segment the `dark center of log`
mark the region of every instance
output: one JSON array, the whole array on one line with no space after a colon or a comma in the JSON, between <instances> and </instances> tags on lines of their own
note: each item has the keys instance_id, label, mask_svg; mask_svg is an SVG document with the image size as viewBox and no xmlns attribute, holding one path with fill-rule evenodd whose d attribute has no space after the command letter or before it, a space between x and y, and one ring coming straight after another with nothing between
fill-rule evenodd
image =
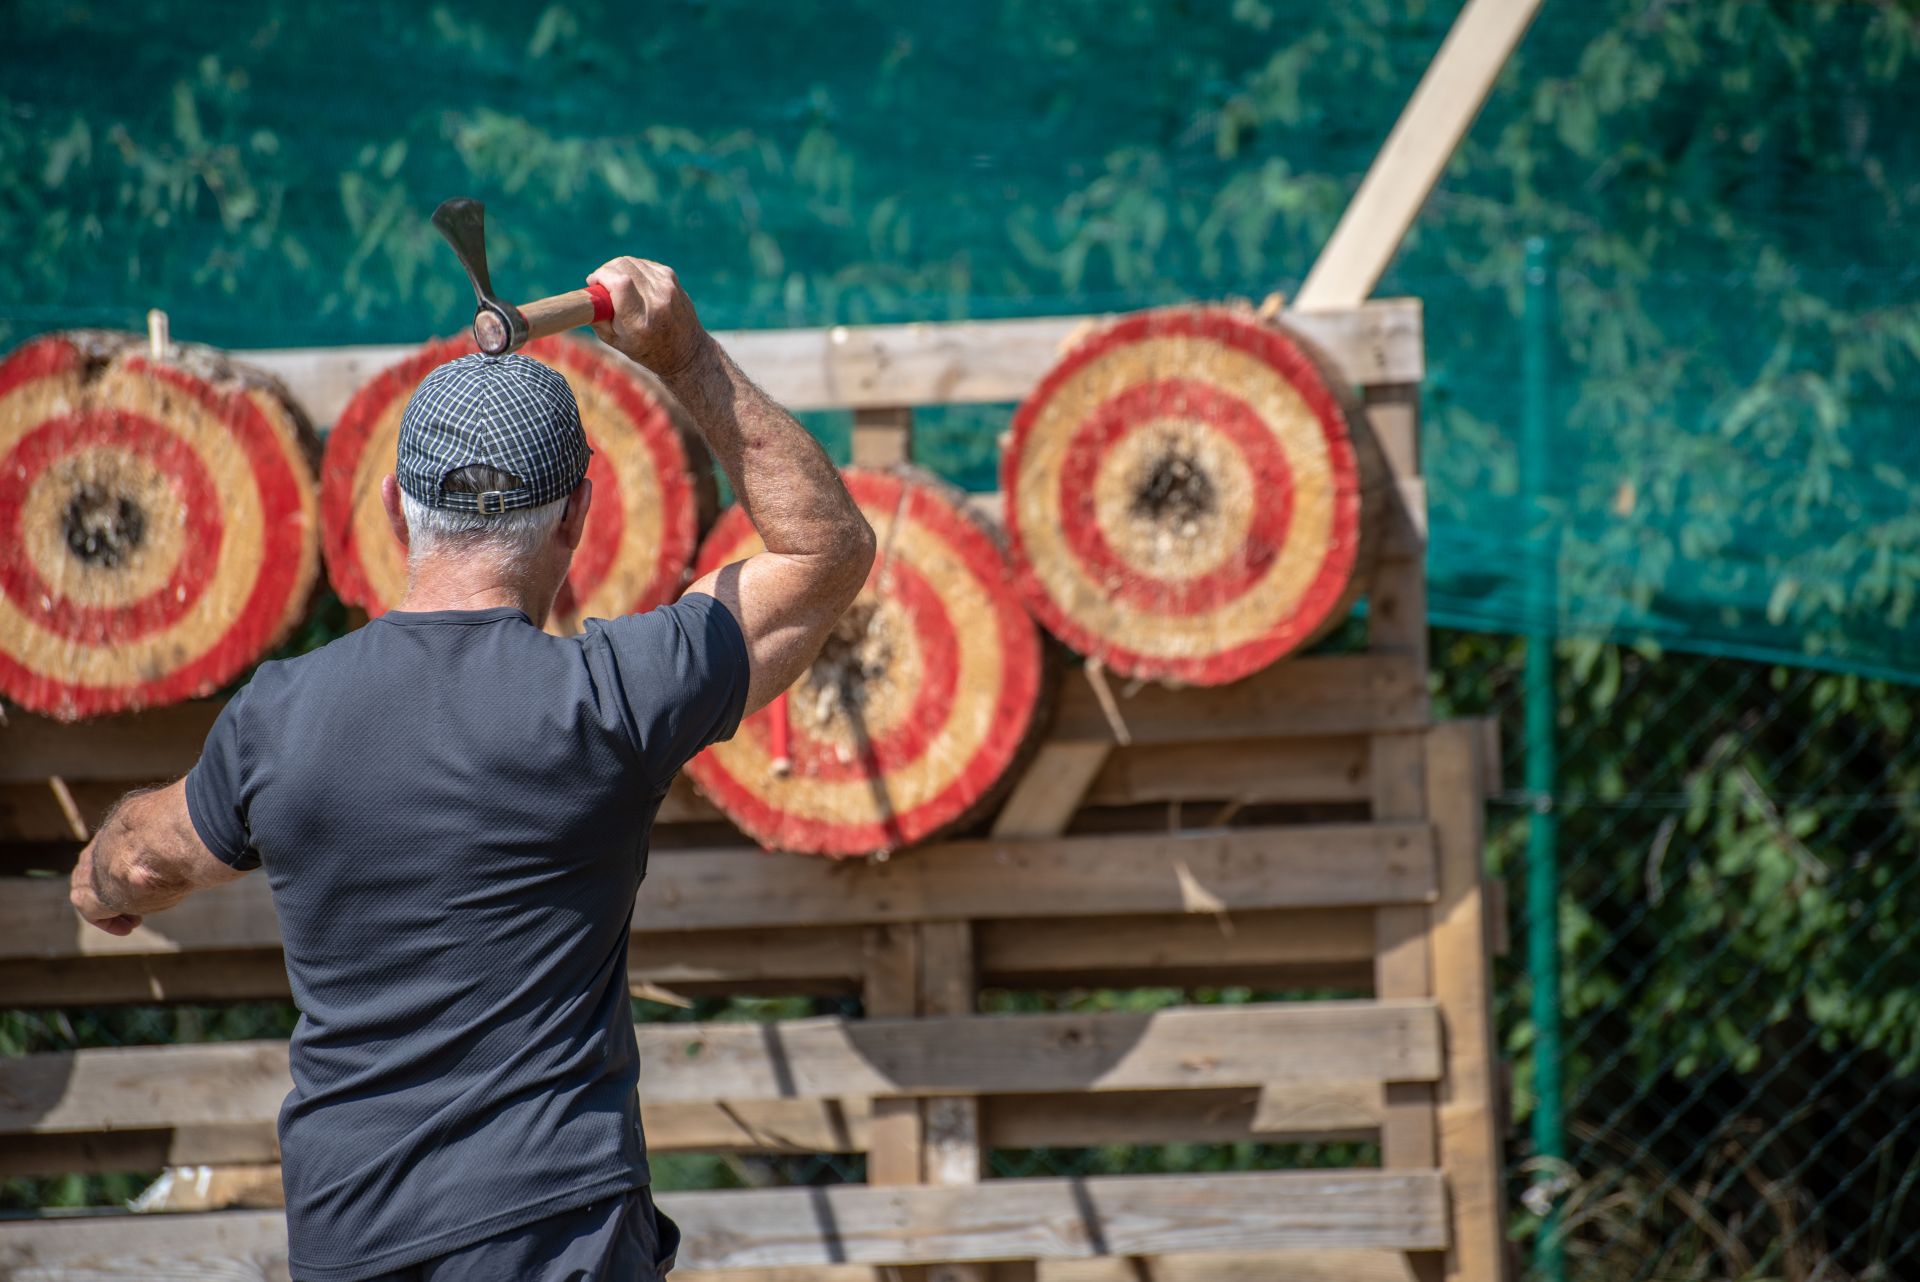
<instances>
[{"instance_id":1,"label":"dark center of log","mask_svg":"<svg viewBox=\"0 0 1920 1282\"><path fill-rule=\"evenodd\" d=\"M116 568L131 557L143 541L145 522L143 511L130 496L112 492L97 484L85 483L78 488L70 500L63 518L64 535L70 551L83 562L105 569Z\"/></svg>"},{"instance_id":2,"label":"dark center of log","mask_svg":"<svg viewBox=\"0 0 1920 1282\"><path fill-rule=\"evenodd\" d=\"M1187 526L1214 511L1217 501L1214 483L1192 454L1175 450L1161 456L1147 468L1135 487L1130 510L1135 517L1178 528Z\"/></svg>"},{"instance_id":3,"label":"dark center of log","mask_svg":"<svg viewBox=\"0 0 1920 1282\"><path fill-rule=\"evenodd\" d=\"M885 628L876 624L879 607L876 602L857 602L839 619L809 670L808 677L821 721L825 721L836 709L855 714L864 707L871 687L884 677L893 659L892 647Z\"/></svg>"}]
</instances>

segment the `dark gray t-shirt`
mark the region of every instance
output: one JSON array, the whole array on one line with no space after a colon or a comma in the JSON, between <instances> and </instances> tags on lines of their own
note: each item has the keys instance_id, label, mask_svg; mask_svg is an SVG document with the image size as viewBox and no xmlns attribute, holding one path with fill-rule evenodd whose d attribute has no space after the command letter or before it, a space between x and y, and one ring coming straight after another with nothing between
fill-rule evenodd
<instances>
[{"instance_id":1,"label":"dark gray t-shirt","mask_svg":"<svg viewBox=\"0 0 1920 1282\"><path fill-rule=\"evenodd\" d=\"M638 1065L625 976L630 919L661 794L687 758L736 730L749 682L745 641L729 610L698 594L647 614L590 623L582 636L553 638L512 608L387 615L312 654L262 666L222 712L185 787L192 822L210 851L237 867L265 866L282 933L293 994L302 1013L290 1047L294 1087L279 1117L294 1276L336 1282L401 1267L650 1180L636 1099Z\"/></svg>"}]
</instances>

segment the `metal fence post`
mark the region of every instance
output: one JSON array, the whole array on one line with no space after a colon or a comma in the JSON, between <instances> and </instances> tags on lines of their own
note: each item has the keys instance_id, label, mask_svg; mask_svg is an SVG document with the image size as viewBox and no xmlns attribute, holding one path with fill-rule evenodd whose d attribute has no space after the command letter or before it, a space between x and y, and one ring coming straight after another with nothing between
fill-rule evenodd
<instances>
[{"instance_id":1,"label":"metal fence post","mask_svg":"<svg viewBox=\"0 0 1920 1282\"><path fill-rule=\"evenodd\" d=\"M1563 1161L1566 1153L1562 1099L1561 980L1558 917L1558 816L1555 806L1557 764L1555 660L1556 612L1556 548L1549 504L1548 454L1551 423L1549 360L1552 325L1548 243L1535 236L1526 243L1523 333L1524 404L1520 458L1521 484L1530 519L1527 543L1528 625L1524 679L1525 739L1525 784L1530 803L1527 868L1528 958L1534 1031L1534 1109L1531 1125L1535 1154L1550 1168ZM1556 1282L1566 1277L1556 1192L1537 1239L1535 1263L1536 1276ZM1558 1172L1549 1170L1538 1178L1553 1180Z\"/></svg>"}]
</instances>

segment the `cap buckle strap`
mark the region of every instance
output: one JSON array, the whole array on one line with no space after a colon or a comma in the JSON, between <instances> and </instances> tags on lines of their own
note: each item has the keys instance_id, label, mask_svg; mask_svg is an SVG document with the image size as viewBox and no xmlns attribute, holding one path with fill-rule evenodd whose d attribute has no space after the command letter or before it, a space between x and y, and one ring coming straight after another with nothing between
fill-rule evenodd
<instances>
[{"instance_id":1,"label":"cap buckle strap","mask_svg":"<svg viewBox=\"0 0 1920 1282\"><path fill-rule=\"evenodd\" d=\"M504 491L492 490L480 493L476 496L477 510L481 515L495 515L503 513L506 509Z\"/></svg>"}]
</instances>

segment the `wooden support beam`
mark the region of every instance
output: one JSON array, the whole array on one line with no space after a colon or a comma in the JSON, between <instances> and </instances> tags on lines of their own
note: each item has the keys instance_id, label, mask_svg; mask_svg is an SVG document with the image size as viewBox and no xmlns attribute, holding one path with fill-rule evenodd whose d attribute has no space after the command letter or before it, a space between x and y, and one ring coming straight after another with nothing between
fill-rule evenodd
<instances>
[{"instance_id":1,"label":"wooden support beam","mask_svg":"<svg viewBox=\"0 0 1920 1282\"><path fill-rule=\"evenodd\" d=\"M1433 990L1446 1022L1446 1065L1439 1091L1438 1128L1440 1160L1449 1180L1451 1228L1446 1277L1461 1282L1498 1282L1506 1273L1502 1180L1501 1107L1497 1054L1491 1022L1491 929L1488 921L1484 853L1482 731L1470 721L1438 725L1430 736L1426 767L1429 811L1438 825L1441 898L1431 909L1435 973Z\"/></svg>"},{"instance_id":2,"label":"wooden support beam","mask_svg":"<svg viewBox=\"0 0 1920 1282\"><path fill-rule=\"evenodd\" d=\"M910 462L912 457L911 442L913 409L892 406L855 409L853 418L851 446L851 462L856 467L879 469Z\"/></svg>"},{"instance_id":3,"label":"wooden support beam","mask_svg":"<svg viewBox=\"0 0 1920 1282\"><path fill-rule=\"evenodd\" d=\"M1043 744L1009 795L993 825L992 832L995 837L1055 836L1065 832L1096 776L1100 773L1113 750L1109 743L1094 741L1052 742Z\"/></svg>"},{"instance_id":4,"label":"wooden support beam","mask_svg":"<svg viewBox=\"0 0 1920 1282\"><path fill-rule=\"evenodd\" d=\"M862 999L869 1027L877 1027L879 1019L896 1020L917 1014L920 934L915 924L879 924L867 928L866 978ZM868 1147L867 1183L877 1186L914 1185L923 1179L924 1128L922 1111L918 1099L894 1097L875 1101Z\"/></svg>"},{"instance_id":5,"label":"wooden support beam","mask_svg":"<svg viewBox=\"0 0 1920 1282\"><path fill-rule=\"evenodd\" d=\"M1211 1089L1302 1081L1433 1081L1440 1072L1441 1052L1438 1017L1430 1001L1326 1001L1170 1008L1152 1012L798 1020L769 1023L643 1024L636 1028L643 1066L640 1091L650 1106L741 1101ZM275 1041L94 1049L0 1060L0 1135L41 1135L260 1125L273 1119L289 1088L287 1043Z\"/></svg>"},{"instance_id":6,"label":"wooden support beam","mask_svg":"<svg viewBox=\"0 0 1920 1282\"><path fill-rule=\"evenodd\" d=\"M1229 743L1149 744L1113 749L1082 799L1090 806L1197 800L1236 800L1245 804L1282 803L1362 802L1371 799L1368 757L1371 740L1361 734L1299 738L1252 739Z\"/></svg>"},{"instance_id":7,"label":"wooden support beam","mask_svg":"<svg viewBox=\"0 0 1920 1282\"><path fill-rule=\"evenodd\" d=\"M1417 730L1428 724L1429 702L1424 669L1397 655L1350 654L1294 658L1232 685L1178 690L1158 685L1115 689L1118 712L1134 745L1373 733L1393 729ZM1112 724L1084 675L1075 671L1063 686L1050 740L1116 743Z\"/></svg>"},{"instance_id":8,"label":"wooden support beam","mask_svg":"<svg viewBox=\"0 0 1920 1282\"><path fill-rule=\"evenodd\" d=\"M966 918L1004 919L1162 913L1214 914L1264 908L1331 907L1430 902L1434 894L1432 832L1425 823L1376 823L1203 831L1185 833L940 843L879 864L781 857L754 850L655 851L635 911L636 932L757 929ZM204 949L272 949L280 943L265 878L251 877L200 894L120 938L83 926L65 906L66 889L56 878L13 879L0 894L0 959L40 959L168 953Z\"/></svg>"},{"instance_id":9,"label":"wooden support beam","mask_svg":"<svg viewBox=\"0 0 1920 1282\"><path fill-rule=\"evenodd\" d=\"M1237 910L1227 914L1138 915L1055 919L1037 931L1030 919L976 922L975 941L982 982L1013 988L1147 984L1248 984L1272 988L1303 987L1372 988L1374 948L1373 911L1362 908ZM691 995L834 995L861 992L865 973L864 928L854 925L751 930L643 931L632 936L628 979ZM199 951L126 955L0 960L0 1007L23 1008L166 1002L286 999L290 990L278 947L241 951ZM43 894L48 913L59 910L55 886Z\"/></svg>"},{"instance_id":10,"label":"wooden support beam","mask_svg":"<svg viewBox=\"0 0 1920 1282\"><path fill-rule=\"evenodd\" d=\"M1538 10L1541 0L1468 0L1420 82L1291 305L1301 314L1359 306L1372 292Z\"/></svg>"},{"instance_id":11,"label":"wooden support beam","mask_svg":"<svg viewBox=\"0 0 1920 1282\"><path fill-rule=\"evenodd\" d=\"M1424 672L1398 655L1312 655L1293 659L1229 686L1179 691L1152 684L1135 691L1117 688L1117 705L1133 745L1195 745L1236 741L1367 734L1386 729L1419 729L1427 723L1428 701ZM72 787L100 782L100 801L110 800L127 786L175 779L191 768L221 706L216 701L201 701L154 711L69 724L18 714L0 733L0 782L45 790L47 778L58 773ZM1075 744L1114 746L1112 725L1083 676L1076 671L1065 682L1048 746ZM659 815L662 822L712 821L720 815L681 780L671 789ZM1079 760L1094 760L1090 748Z\"/></svg>"},{"instance_id":12,"label":"wooden support beam","mask_svg":"<svg viewBox=\"0 0 1920 1282\"><path fill-rule=\"evenodd\" d=\"M993 1181L974 1187L877 1188L858 1185L659 1194L659 1205L683 1227L681 1266L688 1271L902 1265L1004 1259L1092 1259L1216 1252L1438 1249L1446 1243L1445 1189L1437 1172L1318 1171ZM66 1282L103 1276L256 1278L284 1268L285 1223L280 1213L243 1211L155 1216L54 1217L0 1222L0 1270L21 1282Z\"/></svg>"},{"instance_id":13,"label":"wooden support beam","mask_svg":"<svg viewBox=\"0 0 1920 1282\"><path fill-rule=\"evenodd\" d=\"M1085 1147L1122 1143L1145 1144L1365 1140L1377 1138L1382 1108L1382 1085L1361 1080L1305 1079L1245 1087L1187 1090L996 1095L979 1098L981 1143L988 1148ZM649 1151L747 1154L850 1153L870 1151L875 1100L851 1098L828 1100L642 1101ZM8 1135L0 1148L0 1178L278 1161L275 1119L270 1111L244 1123L217 1124L195 1121L191 1102L164 1127Z\"/></svg>"},{"instance_id":14,"label":"wooden support beam","mask_svg":"<svg viewBox=\"0 0 1920 1282\"><path fill-rule=\"evenodd\" d=\"M772 398L791 409L851 408L1013 402L1025 396L1056 360L1060 344L1096 316L1079 315L1016 320L720 332L716 336L740 365ZM1285 318L1338 362L1355 384L1418 381L1424 374L1420 303L1415 298L1377 301L1345 312L1322 309ZM379 371L418 351L416 347L396 345L235 351L234 358L279 378L316 424L332 424L355 390Z\"/></svg>"}]
</instances>

